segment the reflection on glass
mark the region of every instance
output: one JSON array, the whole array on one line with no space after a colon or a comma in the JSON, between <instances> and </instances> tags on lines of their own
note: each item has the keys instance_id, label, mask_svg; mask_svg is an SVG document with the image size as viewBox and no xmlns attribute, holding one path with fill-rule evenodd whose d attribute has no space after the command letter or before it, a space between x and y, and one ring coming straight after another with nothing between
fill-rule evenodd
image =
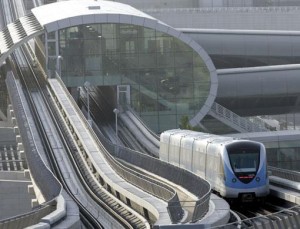
<instances>
[{"instance_id":1,"label":"reflection on glass","mask_svg":"<svg viewBox=\"0 0 300 229\"><path fill-rule=\"evenodd\" d=\"M247 152L248 153L244 153L240 152L242 153L230 153L229 156L232 167L235 173L247 173L256 172L258 168L259 162L259 152L255 152L251 153Z\"/></svg>"},{"instance_id":2,"label":"reflection on glass","mask_svg":"<svg viewBox=\"0 0 300 229\"><path fill-rule=\"evenodd\" d=\"M59 46L60 54L63 58L62 77L65 82L77 82L89 76L89 82L97 82L98 85L114 85L123 84L130 85L131 90L131 105L148 123L155 131L160 132L166 129L179 127L179 123L182 116L192 117L201 109L208 95L210 87L210 75L204 62L198 54L190 47L181 41L167 34L139 26L124 24L93 24L89 25L82 25L68 28L59 31Z\"/></svg>"}]
</instances>

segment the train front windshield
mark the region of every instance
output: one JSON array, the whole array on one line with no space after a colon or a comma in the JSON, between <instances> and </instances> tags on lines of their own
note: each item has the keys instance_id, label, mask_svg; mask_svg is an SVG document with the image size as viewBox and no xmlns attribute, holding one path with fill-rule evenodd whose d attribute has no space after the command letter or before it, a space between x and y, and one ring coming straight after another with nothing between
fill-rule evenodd
<instances>
[{"instance_id":1,"label":"train front windshield","mask_svg":"<svg viewBox=\"0 0 300 229\"><path fill-rule=\"evenodd\" d=\"M233 171L239 180L240 180L244 183L249 183L255 176L259 167L260 151L260 145L255 143L249 142L241 142L243 143L231 144L226 147L231 166Z\"/></svg>"}]
</instances>

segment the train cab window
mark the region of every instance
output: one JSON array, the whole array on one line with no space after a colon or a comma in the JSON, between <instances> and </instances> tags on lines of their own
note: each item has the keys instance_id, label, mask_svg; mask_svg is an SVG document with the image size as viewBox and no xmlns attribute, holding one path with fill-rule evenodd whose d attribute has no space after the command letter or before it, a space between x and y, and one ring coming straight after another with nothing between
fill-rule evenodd
<instances>
[{"instance_id":1,"label":"train cab window","mask_svg":"<svg viewBox=\"0 0 300 229\"><path fill-rule=\"evenodd\" d=\"M256 172L258 168L259 156L259 152L253 153L242 150L242 152L240 153L233 153L229 154L230 159L232 167L232 168L234 171L235 172Z\"/></svg>"},{"instance_id":2,"label":"train cab window","mask_svg":"<svg viewBox=\"0 0 300 229\"><path fill-rule=\"evenodd\" d=\"M259 167L260 151L260 145L255 143L249 142L243 142L241 143L233 144L229 145L226 147L232 170L239 180L243 182L244 183L249 183L255 176Z\"/></svg>"}]
</instances>

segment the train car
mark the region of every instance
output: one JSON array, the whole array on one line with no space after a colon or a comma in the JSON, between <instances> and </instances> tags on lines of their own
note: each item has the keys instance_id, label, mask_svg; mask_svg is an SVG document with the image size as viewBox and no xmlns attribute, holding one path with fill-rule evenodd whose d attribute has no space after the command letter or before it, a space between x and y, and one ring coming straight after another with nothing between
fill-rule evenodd
<instances>
[{"instance_id":1,"label":"train car","mask_svg":"<svg viewBox=\"0 0 300 229\"><path fill-rule=\"evenodd\" d=\"M269 181L267 173L267 165L265 148L263 144L258 142L231 138L187 130L174 129L163 132L160 137L160 151L159 155L160 159L185 169L189 170L210 182L213 190L228 199L239 199L243 202L247 202L262 199L269 194Z\"/></svg>"}]
</instances>

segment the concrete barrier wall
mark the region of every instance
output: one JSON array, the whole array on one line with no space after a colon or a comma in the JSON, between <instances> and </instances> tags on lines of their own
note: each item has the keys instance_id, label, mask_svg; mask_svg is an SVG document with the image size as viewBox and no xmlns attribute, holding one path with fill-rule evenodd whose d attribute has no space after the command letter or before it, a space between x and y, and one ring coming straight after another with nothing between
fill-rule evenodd
<instances>
[{"instance_id":1,"label":"concrete barrier wall","mask_svg":"<svg viewBox=\"0 0 300 229\"><path fill-rule=\"evenodd\" d=\"M22 137L24 147L26 154L27 161L32 177L39 188L43 194L46 201L50 201L56 197L60 194L62 188L60 184L52 172L47 168L40 155L38 151L35 143L35 139L33 138L32 129L31 125L33 125L28 118L25 110L30 108L24 106L26 103L24 102L25 96L20 89L18 89L17 83L12 76L8 72L6 82L7 82L8 90L15 113L18 125L19 130Z\"/></svg>"},{"instance_id":2,"label":"concrete barrier wall","mask_svg":"<svg viewBox=\"0 0 300 229\"><path fill-rule=\"evenodd\" d=\"M15 80L11 72L7 74L6 83L18 125L19 132L22 137L23 144L26 155L28 165L33 179L35 183L41 191L46 201L43 205L39 205L37 209L28 213L5 220L0 222L0 228L15 228L13 229L22 228L39 223L42 217L49 216L44 219L50 228L50 224L56 222L64 217L66 212L66 207L64 203L59 202L59 209L55 208L57 204L56 199L61 193L62 187L54 175L45 164L38 151L36 146L32 131L32 118L30 121L28 118L29 107L26 107L25 96L20 88L19 82ZM58 210L50 215L48 215L56 209Z\"/></svg>"}]
</instances>

